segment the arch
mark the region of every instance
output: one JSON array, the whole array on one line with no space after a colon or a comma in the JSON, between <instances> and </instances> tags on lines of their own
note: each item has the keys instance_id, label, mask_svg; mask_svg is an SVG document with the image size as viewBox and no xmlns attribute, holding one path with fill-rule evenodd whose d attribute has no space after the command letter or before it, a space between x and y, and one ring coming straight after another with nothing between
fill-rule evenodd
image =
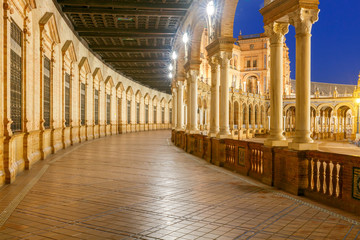
<instances>
[{"instance_id":1,"label":"arch","mask_svg":"<svg viewBox=\"0 0 360 240\"><path fill-rule=\"evenodd\" d=\"M217 26L215 30L217 36L220 37L233 38L233 29L235 13L237 7L238 1L230 0L226 0L222 1L216 1L216 4L221 4L220 6L218 5L216 7L221 14L219 17L220 21Z\"/></svg>"},{"instance_id":2,"label":"arch","mask_svg":"<svg viewBox=\"0 0 360 240\"><path fill-rule=\"evenodd\" d=\"M355 113L356 111L355 112L355 107L350 103L340 103L336 105L334 109L335 113L336 112L341 108L344 107L348 107L351 111Z\"/></svg>"},{"instance_id":3,"label":"arch","mask_svg":"<svg viewBox=\"0 0 360 240\"><path fill-rule=\"evenodd\" d=\"M288 110L292 107L295 107L295 103L290 103L292 104L288 104L285 106L283 112L284 110L284 116Z\"/></svg>"},{"instance_id":4,"label":"arch","mask_svg":"<svg viewBox=\"0 0 360 240\"><path fill-rule=\"evenodd\" d=\"M243 77L245 78L243 78L246 83L246 87L245 91L251 93L256 94L258 90L257 81L258 83L259 77L255 74L248 74Z\"/></svg>"},{"instance_id":5,"label":"arch","mask_svg":"<svg viewBox=\"0 0 360 240\"><path fill-rule=\"evenodd\" d=\"M334 106L328 103L322 103L324 104L319 104L321 105L317 106L316 110L317 112L324 108L324 107L327 108L332 108L330 109L334 110Z\"/></svg>"},{"instance_id":6,"label":"arch","mask_svg":"<svg viewBox=\"0 0 360 240\"><path fill-rule=\"evenodd\" d=\"M62 48L62 52L63 56L67 55L71 61L71 62L75 62L77 61L76 52L74 46L73 41L69 40L67 40L63 46Z\"/></svg>"},{"instance_id":7,"label":"arch","mask_svg":"<svg viewBox=\"0 0 360 240\"><path fill-rule=\"evenodd\" d=\"M201 43L203 33L205 29L206 23L206 22L203 16L202 15L198 15L193 21L194 25L191 26L192 31L191 34L191 41L189 54L189 58L191 61L195 61L200 63Z\"/></svg>"}]
</instances>

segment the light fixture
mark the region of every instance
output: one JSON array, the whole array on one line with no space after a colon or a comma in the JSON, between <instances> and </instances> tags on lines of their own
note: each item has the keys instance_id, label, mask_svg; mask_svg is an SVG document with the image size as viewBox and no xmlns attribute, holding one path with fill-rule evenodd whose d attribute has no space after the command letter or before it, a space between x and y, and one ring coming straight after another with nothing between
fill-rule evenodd
<instances>
[{"instance_id":1,"label":"light fixture","mask_svg":"<svg viewBox=\"0 0 360 240\"><path fill-rule=\"evenodd\" d=\"M360 98L357 98L356 101L359 105L360 102Z\"/></svg>"},{"instance_id":2,"label":"light fixture","mask_svg":"<svg viewBox=\"0 0 360 240\"><path fill-rule=\"evenodd\" d=\"M172 58L174 61L177 57L177 55L175 51L173 51L172 54Z\"/></svg>"},{"instance_id":3,"label":"light fixture","mask_svg":"<svg viewBox=\"0 0 360 240\"><path fill-rule=\"evenodd\" d=\"M171 78L173 77L172 73L169 73L168 77L169 75L169 78Z\"/></svg>"},{"instance_id":4,"label":"light fixture","mask_svg":"<svg viewBox=\"0 0 360 240\"><path fill-rule=\"evenodd\" d=\"M183 38L182 39L185 44L189 41L189 38L187 33L184 33Z\"/></svg>"},{"instance_id":5,"label":"light fixture","mask_svg":"<svg viewBox=\"0 0 360 240\"><path fill-rule=\"evenodd\" d=\"M171 63L169 66L169 70L172 71L173 69L173 65Z\"/></svg>"},{"instance_id":6,"label":"light fixture","mask_svg":"<svg viewBox=\"0 0 360 240\"><path fill-rule=\"evenodd\" d=\"M212 16L214 14L215 10L214 2L212 1L210 1L207 5L206 11L207 11L208 16Z\"/></svg>"}]
</instances>

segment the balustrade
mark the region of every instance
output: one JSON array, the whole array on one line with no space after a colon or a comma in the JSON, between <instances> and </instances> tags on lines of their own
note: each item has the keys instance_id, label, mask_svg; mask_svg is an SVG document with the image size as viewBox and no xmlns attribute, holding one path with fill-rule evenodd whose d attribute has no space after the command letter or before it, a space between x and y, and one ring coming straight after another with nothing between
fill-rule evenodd
<instances>
[{"instance_id":1,"label":"balustrade","mask_svg":"<svg viewBox=\"0 0 360 240\"><path fill-rule=\"evenodd\" d=\"M264 144L256 143L249 143L250 159L250 171L251 171L258 174L263 174L264 170L264 153L262 149L263 145Z\"/></svg>"},{"instance_id":2,"label":"balustrade","mask_svg":"<svg viewBox=\"0 0 360 240\"><path fill-rule=\"evenodd\" d=\"M275 148L267 147L260 143L230 139L218 139L196 134L186 134L182 131L174 134L175 145L184 148L187 144L190 151L197 156L203 158L212 163L251 177L269 185L274 186L294 194L302 194L314 200L360 214L360 205L358 204L360 200L360 157L316 151L295 151L284 148Z\"/></svg>"},{"instance_id":3,"label":"balustrade","mask_svg":"<svg viewBox=\"0 0 360 240\"><path fill-rule=\"evenodd\" d=\"M321 152L310 152L308 158L309 162L309 166L308 168L309 172L308 176L309 180L309 184L308 189L315 192L331 197L336 198L341 198L342 194L342 181L343 165L342 161L338 158L333 158L329 159L329 154L327 153L321 154Z\"/></svg>"}]
</instances>

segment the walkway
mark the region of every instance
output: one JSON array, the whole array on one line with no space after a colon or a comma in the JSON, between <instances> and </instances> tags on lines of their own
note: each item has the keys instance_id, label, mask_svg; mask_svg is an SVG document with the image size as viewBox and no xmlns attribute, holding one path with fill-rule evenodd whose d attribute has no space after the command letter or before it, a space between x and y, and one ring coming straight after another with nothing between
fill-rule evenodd
<instances>
[{"instance_id":1,"label":"walkway","mask_svg":"<svg viewBox=\"0 0 360 240\"><path fill-rule=\"evenodd\" d=\"M360 238L360 226L353 220L357 217L340 211L334 212L323 206L315 205L310 201L295 197L262 185L247 178L209 164L186 153L169 143L170 130L119 135L100 139L70 148L39 164L31 171L25 174L13 185L8 185L0 190L1 207L11 213L12 208L16 208L0 230L0 239L167 239L353 239ZM0 222L6 220L7 212L2 212Z\"/></svg>"}]
</instances>

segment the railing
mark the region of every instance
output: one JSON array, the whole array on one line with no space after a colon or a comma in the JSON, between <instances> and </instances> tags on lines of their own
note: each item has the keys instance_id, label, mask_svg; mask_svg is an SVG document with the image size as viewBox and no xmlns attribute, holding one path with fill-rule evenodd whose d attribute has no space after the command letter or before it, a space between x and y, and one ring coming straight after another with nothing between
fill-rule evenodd
<instances>
[{"instance_id":1,"label":"railing","mask_svg":"<svg viewBox=\"0 0 360 240\"><path fill-rule=\"evenodd\" d=\"M185 134L183 131L174 133L174 138L177 146L184 148L187 146L187 151L205 159L210 162L256 179L268 185L277 187L294 194L302 194L317 201L352 212L360 215L360 157L326 152L314 151L295 151L284 148L273 148L267 147L260 143L229 139L221 139L212 138L202 135Z\"/></svg>"},{"instance_id":2,"label":"railing","mask_svg":"<svg viewBox=\"0 0 360 240\"><path fill-rule=\"evenodd\" d=\"M250 159L250 171L251 171L257 174L263 174L264 170L264 153L262 149L263 145L264 144L256 143L249 143Z\"/></svg>"},{"instance_id":3,"label":"railing","mask_svg":"<svg viewBox=\"0 0 360 240\"><path fill-rule=\"evenodd\" d=\"M342 180L344 166L343 161L338 157L333 157L337 155L332 155L332 157L327 153L318 152L310 151L307 157L309 161L308 170L308 183L309 181L308 190L330 197L342 199L342 188L343 178Z\"/></svg>"},{"instance_id":4,"label":"railing","mask_svg":"<svg viewBox=\"0 0 360 240\"><path fill-rule=\"evenodd\" d=\"M237 140L225 139L225 152L224 165L225 167L256 178L257 179L262 180L265 172L264 165L264 157L263 144Z\"/></svg>"}]
</instances>

